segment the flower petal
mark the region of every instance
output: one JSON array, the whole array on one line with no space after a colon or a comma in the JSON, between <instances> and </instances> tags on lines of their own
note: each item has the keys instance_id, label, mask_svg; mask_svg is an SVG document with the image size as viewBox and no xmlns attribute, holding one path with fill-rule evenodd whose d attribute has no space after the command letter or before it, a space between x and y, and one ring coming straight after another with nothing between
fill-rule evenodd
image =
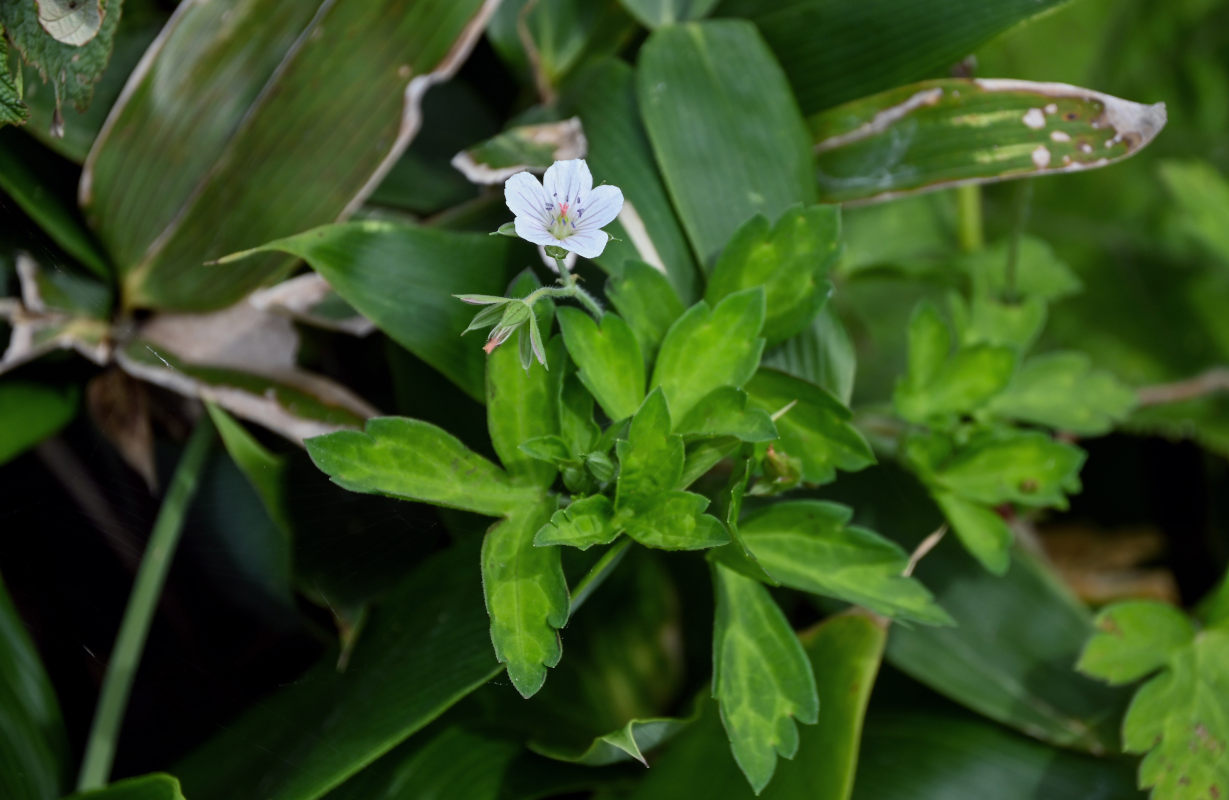
<instances>
[{"instance_id":1,"label":"flower petal","mask_svg":"<svg viewBox=\"0 0 1229 800\"><path fill-rule=\"evenodd\" d=\"M592 259L601 254L609 238L605 232L598 230L578 230L564 240L557 242L557 244L583 257Z\"/></svg>"},{"instance_id":2,"label":"flower petal","mask_svg":"<svg viewBox=\"0 0 1229 800\"><path fill-rule=\"evenodd\" d=\"M617 217L623 205L624 199L621 190L617 187L609 185L603 185L595 188L590 192L583 208L583 213L576 225L578 231L597 229L607 225Z\"/></svg>"},{"instance_id":3,"label":"flower petal","mask_svg":"<svg viewBox=\"0 0 1229 800\"><path fill-rule=\"evenodd\" d=\"M586 163L582 158L563 161L558 161L548 168L544 176L543 182L547 199L574 205L584 199L592 188L592 176Z\"/></svg>"},{"instance_id":4,"label":"flower petal","mask_svg":"<svg viewBox=\"0 0 1229 800\"><path fill-rule=\"evenodd\" d=\"M537 245L558 245L562 243L549 232L544 222L540 220L518 215L515 220L515 230L519 237Z\"/></svg>"},{"instance_id":5,"label":"flower petal","mask_svg":"<svg viewBox=\"0 0 1229 800\"><path fill-rule=\"evenodd\" d=\"M528 172L519 172L505 182L505 198L506 204L518 221L523 217L542 222L544 226L549 224L550 215L547 209L548 202L544 189L535 177Z\"/></svg>"}]
</instances>

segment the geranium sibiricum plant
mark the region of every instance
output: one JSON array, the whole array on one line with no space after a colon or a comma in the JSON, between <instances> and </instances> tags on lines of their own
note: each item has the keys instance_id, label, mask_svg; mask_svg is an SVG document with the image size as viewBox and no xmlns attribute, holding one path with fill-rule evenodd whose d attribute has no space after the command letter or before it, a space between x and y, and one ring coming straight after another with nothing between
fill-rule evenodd
<instances>
[{"instance_id":1,"label":"geranium sibiricum plant","mask_svg":"<svg viewBox=\"0 0 1229 800\"><path fill-rule=\"evenodd\" d=\"M602 253L611 236L601 229L617 217L623 207L623 193L618 187L607 185L594 186L591 172L583 158L556 162L546 170L542 184L529 172L519 172L505 182L505 202L515 216L514 222L503 226L495 233L518 237L538 245L555 261L559 278L556 286L542 287L522 298L467 294L455 296L465 302L486 307L476 315L465 331L492 327L484 348L488 354L520 330L519 347L522 365L527 370L534 359L546 367L547 360L536 318L532 311L535 302L544 297L576 299L598 320L603 312L598 301L578 285L578 278L568 270L567 259L569 253L593 259Z\"/></svg>"}]
</instances>

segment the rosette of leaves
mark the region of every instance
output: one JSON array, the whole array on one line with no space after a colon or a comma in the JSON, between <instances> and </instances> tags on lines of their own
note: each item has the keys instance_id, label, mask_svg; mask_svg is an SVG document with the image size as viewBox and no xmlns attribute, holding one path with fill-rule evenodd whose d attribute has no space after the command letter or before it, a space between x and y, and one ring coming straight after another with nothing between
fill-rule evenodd
<instances>
[{"instance_id":1,"label":"rosette of leaves","mask_svg":"<svg viewBox=\"0 0 1229 800\"><path fill-rule=\"evenodd\" d=\"M491 348L486 363L487 428L498 465L433 424L406 418L373 418L363 432L344 431L307 440L308 451L317 465L342 487L467 511L498 519L485 533L480 569L494 648L515 688L527 698L537 693L564 652L560 630L628 546L695 552L709 561L716 601L712 688L736 760L757 792L769 783L779 756L792 757L799 746L796 724L816 721L818 703L813 668L769 586L830 597L911 623L950 625L950 619L917 580L905 575L909 554L875 532L851 524L851 510L833 503L775 498L790 488L830 481L839 469L860 469L874 460L843 403L810 381L761 366L766 324L795 330L809 323L822 305L823 270L831 253L838 226L788 225L836 211L797 209L773 226L756 220L738 234L706 299L685 308L663 274L632 263L606 292L616 309L597 318L577 308L540 300L533 307L546 364L509 346ZM582 551L593 569L569 585L563 567L564 548ZM773 291L775 262L799 290ZM748 493L772 496L753 511L741 509ZM791 483L781 485L780 462L800 465ZM536 282L519 280L508 296L526 295ZM795 273L804 262L816 271L799 285ZM820 302L798 295L820 293Z\"/></svg>"}]
</instances>

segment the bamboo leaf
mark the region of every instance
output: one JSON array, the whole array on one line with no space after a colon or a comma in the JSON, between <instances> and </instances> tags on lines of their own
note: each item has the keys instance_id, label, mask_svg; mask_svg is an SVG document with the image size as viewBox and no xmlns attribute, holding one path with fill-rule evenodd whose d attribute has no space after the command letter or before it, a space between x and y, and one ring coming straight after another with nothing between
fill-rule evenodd
<instances>
[{"instance_id":1,"label":"bamboo leaf","mask_svg":"<svg viewBox=\"0 0 1229 800\"><path fill-rule=\"evenodd\" d=\"M1087 89L1061 84L999 79L945 79L904 86L843 105L810 117L820 195L824 202L876 201L904 193L1097 168L1133 155L1151 142L1166 124L1165 104L1143 105Z\"/></svg>"},{"instance_id":2,"label":"bamboo leaf","mask_svg":"<svg viewBox=\"0 0 1229 800\"><path fill-rule=\"evenodd\" d=\"M429 2L382 0L376 5L309 2L287 4L271 0L228 0L180 5L109 118L85 164L81 187L82 206L121 271L125 305L201 310L225 306L287 269L291 261L274 255L203 269L202 262L352 214L408 143L420 123L419 105L424 89L450 75L463 60L495 4L489 1Z\"/></svg>"},{"instance_id":3,"label":"bamboo leaf","mask_svg":"<svg viewBox=\"0 0 1229 800\"><path fill-rule=\"evenodd\" d=\"M164 774L153 774L119 781L111 784L105 788L73 794L65 800L185 800L181 790L179 781L173 776Z\"/></svg>"}]
</instances>

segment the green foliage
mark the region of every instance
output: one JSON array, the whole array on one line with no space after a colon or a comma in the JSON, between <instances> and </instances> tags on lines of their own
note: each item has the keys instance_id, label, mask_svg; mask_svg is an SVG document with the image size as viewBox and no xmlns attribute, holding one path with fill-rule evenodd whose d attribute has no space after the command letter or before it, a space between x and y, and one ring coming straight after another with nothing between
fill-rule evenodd
<instances>
[{"instance_id":1,"label":"green foliage","mask_svg":"<svg viewBox=\"0 0 1229 800\"><path fill-rule=\"evenodd\" d=\"M806 328L826 300L831 287L824 279L837 254L840 230L839 207L813 206L787 210L772 226L764 216L757 215L741 226L722 251L709 276L704 299L713 306L730 294L760 286L764 287L766 310L763 334L769 347L788 339Z\"/></svg>"},{"instance_id":2,"label":"green foliage","mask_svg":"<svg viewBox=\"0 0 1229 800\"><path fill-rule=\"evenodd\" d=\"M1152 789L1152 797L1176 799L1217 796L1229 782L1225 756L1229 733L1229 635L1222 623L1197 631L1180 611L1157 603L1137 601L1112 605L1097 616L1097 633L1090 639L1078 666L1083 672L1116 683L1130 682L1160 671L1137 691L1123 722L1123 747L1127 752L1145 754L1139 768L1139 786Z\"/></svg>"},{"instance_id":3,"label":"green foliage","mask_svg":"<svg viewBox=\"0 0 1229 800\"><path fill-rule=\"evenodd\" d=\"M1023 363L1004 391L992 398L986 407L991 415L1084 435L1106 434L1118 422L1126 418L1136 405L1136 394L1107 371L1093 369L1088 357L1081 353L1066 351L1037 356Z\"/></svg>"},{"instance_id":4,"label":"green foliage","mask_svg":"<svg viewBox=\"0 0 1229 800\"><path fill-rule=\"evenodd\" d=\"M587 314L575 308L566 307L559 309L558 318L562 335L570 357L577 366L579 379L611 420L621 420L632 416L644 400L645 371L643 359L632 328L617 315L606 314L598 324Z\"/></svg>"},{"instance_id":5,"label":"green foliage","mask_svg":"<svg viewBox=\"0 0 1229 800\"><path fill-rule=\"evenodd\" d=\"M8 379L0 382L0 417L6 421L0 429L0 464L9 461L44 439L56 433L75 416L78 404L78 394L75 387L55 387L31 382Z\"/></svg>"},{"instance_id":6,"label":"green foliage","mask_svg":"<svg viewBox=\"0 0 1229 800\"><path fill-rule=\"evenodd\" d=\"M606 293L619 313L627 322L636 336L643 354L656 353L671 326L683 313L684 307L664 275L649 265L639 261L628 261L621 274L613 275L607 282Z\"/></svg>"},{"instance_id":7,"label":"green foliage","mask_svg":"<svg viewBox=\"0 0 1229 800\"><path fill-rule=\"evenodd\" d=\"M4 34L3 24L0 24L0 126L9 125L20 125L27 119L29 112L22 100L22 93L18 78L9 73L8 41Z\"/></svg>"},{"instance_id":8,"label":"green foliage","mask_svg":"<svg viewBox=\"0 0 1229 800\"><path fill-rule=\"evenodd\" d=\"M307 440L308 451L316 465L337 483L349 490L428 502L494 516L508 515L540 499L539 490L515 482L509 474L464 446L460 441L438 427L418 420L388 417L369 420L364 432L344 431Z\"/></svg>"},{"instance_id":9,"label":"green foliage","mask_svg":"<svg viewBox=\"0 0 1229 800\"><path fill-rule=\"evenodd\" d=\"M651 34L639 56L637 89L645 125L667 187L700 264L709 266L735 230L756 213L776 220L790 205L817 201L809 142L805 126L785 82L785 76L751 24L742 21L722 20L663 27ZM738 124L745 119L755 119L755 125Z\"/></svg>"},{"instance_id":10,"label":"green foliage","mask_svg":"<svg viewBox=\"0 0 1229 800\"><path fill-rule=\"evenodd\" d=\"M184 796L181 792L179 781L171 775L153 774L119 781L105 788L91 791L82 792L71 795L72 800L184 800Z\"/></svg>"},{"instance_id":11,"label":"green foliage","mask_svg":"<svg viewBox=\"0 0 1229 800\"><path fill-rule=\"evenodd\" d=\"M69 42L53 35L40 17L53 17L55 9L46 9L37 2L22 2L18 0L0 5L0 25L24 60L37 69L43 81L53 84L57 108L69 102L79 111L84 111L92 98L95 84L99 79L110 57L113 39L121 16L123 0L98 0L97 8L101 16L95 33L83 42Z\"/></svg>"},{"instance_id":12,"label":"green foliage","mask_svg":"<svg viewBox=\"0 0 1229 800\"><path fill-rule=\"evenodd\" d=\"M753 376L762 353L763 339L759 338L765 315L764 294L758 287L724 297L714 308L702 301L693 306L673 323L662 342L649 387L660 387L668 399L673 416L682 420L703 397L722 386L741 387Z\"/></svg>"},{"instance_id":13,"label":"green foliage","mask_svg":"<svg viewBox=\"0 0 1229 800\"><path fill-rule=\"evenodd\" d=\"M713 566L716 601L713 648L713 695L717 700L735 759L757 794L766 787L776 768L778 755L793 759L799 747L799 733L794 721L809 724L816 722L820 702L811 666L801 645L782 612L765 589L755 581L720 565Z\"/></svg>"}]
</instances>

